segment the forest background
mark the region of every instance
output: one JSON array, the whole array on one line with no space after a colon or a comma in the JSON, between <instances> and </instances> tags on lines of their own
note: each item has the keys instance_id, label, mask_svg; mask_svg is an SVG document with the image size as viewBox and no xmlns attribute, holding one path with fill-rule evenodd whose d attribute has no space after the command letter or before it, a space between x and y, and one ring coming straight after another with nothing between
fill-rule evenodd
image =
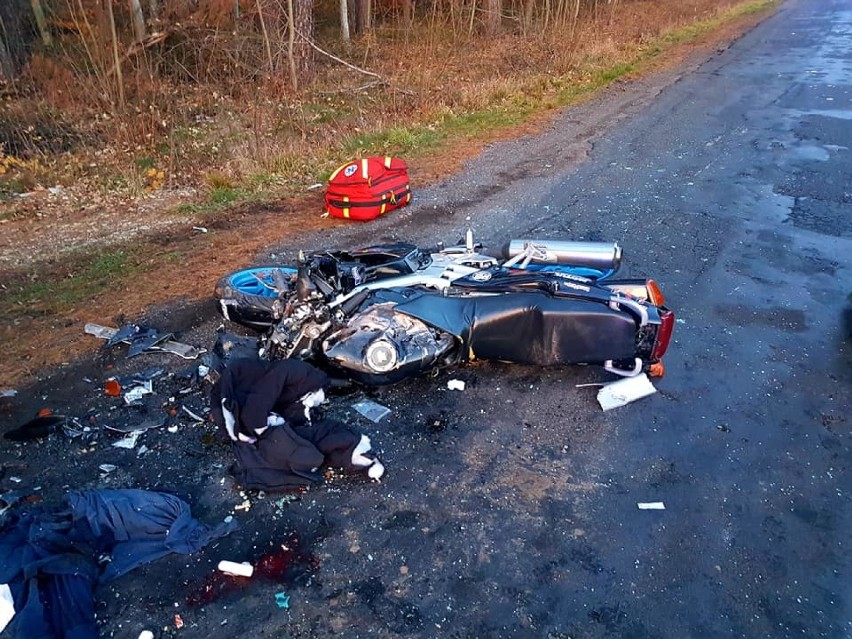
<instances>
[{"instance_id":1,"label":"forest background","mask_svg":"<svg viewBox=\"0 0 852 639\"><path fill-rule=\"evenodd\" d=\"M3 0L0 4L0 301L0 337L8 355L0 364L0 386L20 381L85 349L81 323L123 314L135 317L154 304L173 297L208 298L217 276L251 261L263 247L297 229L335 223L321 218L321 191L315 190L341 162L367 155L397 154L410 162L415 187L453 171L490 141L535 128L551 114L614 82L680 60L691 47L730 37L773 9L774 0L224 0Z\"/></svg>"}]
</instances>

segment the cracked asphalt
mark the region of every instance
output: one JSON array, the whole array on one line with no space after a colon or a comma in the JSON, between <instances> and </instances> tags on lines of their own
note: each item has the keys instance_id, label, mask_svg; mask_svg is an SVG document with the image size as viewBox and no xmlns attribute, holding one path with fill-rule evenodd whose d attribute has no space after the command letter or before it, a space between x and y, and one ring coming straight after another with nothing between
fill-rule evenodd
<instances>
[{"instance_id":1,"label":"cracked asphalt","mask_svg":"<svg viewBox=\"0 0 852 639\"><path fill-rule=\"evenodd\" d=\"M679 318L658 394L604 414L595 402L595 390L575 385L607 379L601 371L586 367L548 369L483 363L365 393L394 412L377 425L355 416L351 396L334 397L329 412L361 424L383 456L389 474L379 485L341 476L288 501L251 494L252 510L238 514L242 529L193 558L167 558L129 575L97 593L104 636L135 636L145 627L161 636L420 637L677 638L690 637L852 637L850 430L852 342L843 337L841 315L852 286L852 8L843 0L789 0L776 13L731 45L672 70L620 84L592 102L566 111L539 135L493 145L456 177L418 192L415 205L374 223L344 227L271 250L286 255L297 248L352 247L402 238L422 245L459 239L468 223L487 245L518 237L619 241L625 248L624 276L653 276ZM117 460L125 486L182 488L202 519L224 517L242 498L224 477L227 449L213 447L187 457L164 436L145 434L159 455ZM190 595L219 559L250 560L287 538L301 553L282 583L253 583L198 606L189 606ZM61 473L65 442L56 440L14 450L31 469L23 473L24 485L41 484L54 493L75 479ZM48 382L85 402L80 365L58 373ZM210 339L216 323L207 314L186 341ZM272 596L283 589L291 596L289 610L277 609ZM665 510L639 510L637 502L664 501ZM464 392L446 390L452 377L468 382ZM177 436L193 443L198 434L184 428ZM170 625L175 610L182 614L184 629Z\"/></svg>"}]
</instances>

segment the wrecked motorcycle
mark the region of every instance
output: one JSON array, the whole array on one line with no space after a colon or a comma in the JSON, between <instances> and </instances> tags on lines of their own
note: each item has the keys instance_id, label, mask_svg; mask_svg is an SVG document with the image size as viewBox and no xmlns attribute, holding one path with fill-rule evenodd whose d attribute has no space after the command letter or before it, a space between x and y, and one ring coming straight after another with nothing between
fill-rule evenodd
<instances>
[{"instance_id":1,"label":"wrecked motorcycle","mask_svg":"<svg viewBox=\"0 0 852 639\"><path fill-rule=\"evenodd\" d=\"M215 287L220 309L225 318L263 332L258 353L268 359L296 357L336 369L357 381L369 384L391 383L428 369L475 360L495 360L537 365L594 364L620 376L663 375L662 359L670 342L675 321L656 282L650 279L613 279L623 256L617 243L513 240L494 253L475 243L469 230L464 244L427 251L406 243L385 244L352 251L319 251L300 255L296 265L253 267L224 276Z\"/></svg>"}]
</instances>

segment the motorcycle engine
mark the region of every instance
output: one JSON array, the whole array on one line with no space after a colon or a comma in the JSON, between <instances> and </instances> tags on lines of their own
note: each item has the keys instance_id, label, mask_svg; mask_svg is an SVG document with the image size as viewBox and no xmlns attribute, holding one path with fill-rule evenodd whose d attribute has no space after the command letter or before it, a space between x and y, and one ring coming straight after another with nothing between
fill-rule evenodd
<instances>
[{"instance_id":1,"label":"motorcycle engine","mask_svg":"<svg viewBox=\"0 0 852 639\"><path fill-rule=\"evenodd\" d=\"M345 327L331 334L323 343L323 353L331 363L352 373L368 377L372 383L391 382L428 367L450 350L454 343L453 337L444 333L436 333L421 321L401 313L394 312L394 303L382 303L375 305L351 319Z\"/></svg>"},{"instance_id":2,"label":"motorcycle engine","mask_svg":"<svg viewBox=\"0 0 852 639\"><path fill-rule=\"evenodd\" d=\"M322 298L317 295L305 301L299 301L294 298L290 299L282 318L273 327L261 356L309 359L315 351L315 344L331 326L331 319L328 307L322 302Z\"/></svg>"}]
</instances>

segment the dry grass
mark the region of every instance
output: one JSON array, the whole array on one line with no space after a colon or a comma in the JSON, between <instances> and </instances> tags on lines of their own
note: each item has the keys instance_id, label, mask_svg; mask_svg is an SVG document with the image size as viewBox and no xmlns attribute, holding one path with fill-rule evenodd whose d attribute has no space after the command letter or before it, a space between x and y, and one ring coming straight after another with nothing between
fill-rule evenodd
<instances>
[{"instance_id":1,"label":"dry grass","mask_svg":"<svg viewBox=\"0 0 852 639\"><path fill-rule=\"evenodd\" d=\"M77 183L105 194L135 197L152 188L202 187L210 174L228 175L235 187L251 191L253 182L281 185L313 182L358 150L357 135L374 135L390 129L427 127L466 112L492 110L499 105L533 107L531 100L555 99L571 83L592 81L603 70L633 63L642 47L649 46L665 32L709 18L737 4L732 0L626 0L602 4L597 17L582 14L580 22L554 27L526 38L510 32L498 37L483 37L453 30L446 16L425 16L406 38L397 29L379 26L374 33L345 47L329 38L333 53L381 77L381 83L321 55L313 84L296 94L279 77L265 74L265 49L257 31L229 31L192 22L159 45L127 60L124 78L125 107L112 104L114 78L103 71L103 56L92 46L83 49L77 36L66 36L61 55L51 58L35 55L28 70L28 92L0 109L0 144L6 130L44 129L46 121L57 122L66 130L60 150L35 141L5 151L24 160L39 156L43 172L15 182L10 174L0 180L0 190L19 191L35 187ZM144 173L153 166L166 176L153 186ZM507 32L517 27L516 21L506 20ZM54 130L41 139L59 139Z\"/></svg>"},{"instance_id":2,"label":"dry grass","mask_svg":"<svg viewBox=\"0 0 852 639\"><path fill-rule=\"evenodd\" d=\"M2 384L12 384L93 347L91 339L81 336L84 321L107 322L120 312L135 318L152 304L179 296L204 299L219 275L239 267L264 247L265 237L285 238L295 224L301 228L337 223L318 220L320 194L296 196L354 154L398 152L411 161L413 177L420 185L438 177L434 166L449 172L489 141L512 134L554 108L571 103L620 76L662 64L674 64L697 42L731 37L757 18L739 11L724 13L735 4L728 0L624 0L612 20L577 25L572 38L546 37L523 40L507 35L500 38L376 38L354 44L346 57L382 76L385 84L363 91L353 90L372 79L326 60L314 85L297 96L270 82L227 90L209 85L187 86L167 77L128 93L141 102L117 115L104 110L94 111L77 97L67 103L62 111L44 94L27 94L0 110L0 134L4 117L30 118L36 127L50 125L69 143L57 149L31 138L19 161L34 162L26 189L63 184L59 196L43 190L0 204L0 257L9 254L11 260L0 263L4 316L0 321L0 341L7 346L0 370ZM193 223L211 228L209 234L186 233ZM0 176L0 188L14 179L15 167ZM672 28L692 25L678 31L658 27L663 17ZM263 238L245 228L266 228ZM112 248L93 243L100 235ZM175 277L175 273L193 273L193 278ZM741 6L770 8L766 3ZM712 20L695 27L696 19Z\"/></svg>"}]
</instances>

